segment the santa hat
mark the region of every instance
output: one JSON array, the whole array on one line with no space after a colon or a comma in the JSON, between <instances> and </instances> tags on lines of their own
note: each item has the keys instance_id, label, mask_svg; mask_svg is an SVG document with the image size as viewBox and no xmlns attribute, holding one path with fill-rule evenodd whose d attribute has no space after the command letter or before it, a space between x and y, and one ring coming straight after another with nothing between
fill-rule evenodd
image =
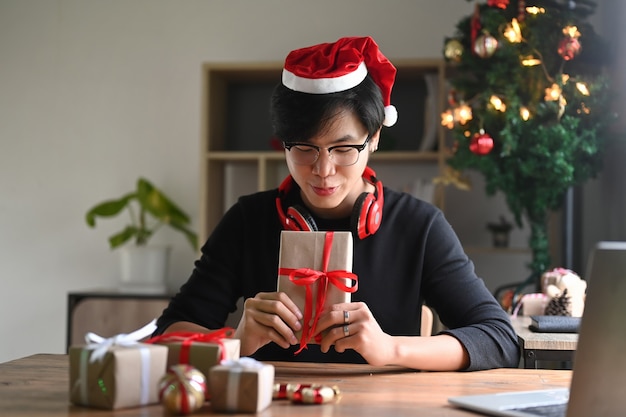
<instances>
[{"instance_id":1,"label":"santa hat","mask_svg":"<svg viewBox=\"0 0 626 417\"><path fill-rule=\"evenodd\" d=\"M289 53L285 61L282 76L282 83L288 88L295 91L313 94L323 94L334 93L347 90L358 85L364 80L368 73L381 90L385 109L385 118L383 123L386 127L394 125L397 119L397 112L395 107L390 104L391 92L397 70L393 65L380 51L375 41L370 37L346 37L338 40L334 43L326 43L295 50Z\"/></svg>"}]
</instances>

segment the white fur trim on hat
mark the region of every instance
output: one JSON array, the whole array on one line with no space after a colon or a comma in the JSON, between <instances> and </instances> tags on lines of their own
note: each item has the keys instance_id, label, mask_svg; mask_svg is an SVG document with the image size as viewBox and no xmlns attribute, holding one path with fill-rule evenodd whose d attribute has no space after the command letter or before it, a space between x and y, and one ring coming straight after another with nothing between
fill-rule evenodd
<instances>
[{"instance_id":1,"label":"white fur trim on hat","mask_svg":"<svg viewBox=\"0 0 626 417\"><path fill-rule=\"evenodd\" d=\"M285 86L292 90L312 94L325 94L334 93L347 90L360 84L366 77L368 72L365 63L361 62L355 71L338 77L328 78L316 78L316 79L300 77L291 72L283 68L282 81Z\"/></svg>"},{"instance_id":2,"label":"white fur trim on hat","mask_svg":"<svg viewBox=\"0 0 626 417\"><path fill-rule=\"evenodd\" d=\"M389 106L385 106L384 111L385 116L384 118L383 125L387 127L393 126L396 122L398 118L398 115L396 107L392 105L387 105Z\"/></svg>"}]
</instances>

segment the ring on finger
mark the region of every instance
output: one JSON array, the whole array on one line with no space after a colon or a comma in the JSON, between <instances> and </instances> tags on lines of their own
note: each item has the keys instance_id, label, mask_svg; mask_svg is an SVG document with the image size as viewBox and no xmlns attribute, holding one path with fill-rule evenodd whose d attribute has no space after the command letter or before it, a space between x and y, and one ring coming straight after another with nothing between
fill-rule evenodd
<instances>
[{"instance_id":1,"label":"ring on finger","mask_svg":"<svg viewBox=\"0 0 626 417\"><path fill-rule=\"evenodd\" d=\"M344 337L348 337L350 334L349 330L349 326L348 325L344 325L343 328Z\"/></svg>"},{"instance_id":2,"label":"ring on finger","mask_svg":"<svg viewBox=\"0 0 626 417\"><path fill-rule=\"evenodd\" d=\"M343 311L344 319L344 324L349 324L349 312L347 311Z\"/></svg>"}]
</instances>

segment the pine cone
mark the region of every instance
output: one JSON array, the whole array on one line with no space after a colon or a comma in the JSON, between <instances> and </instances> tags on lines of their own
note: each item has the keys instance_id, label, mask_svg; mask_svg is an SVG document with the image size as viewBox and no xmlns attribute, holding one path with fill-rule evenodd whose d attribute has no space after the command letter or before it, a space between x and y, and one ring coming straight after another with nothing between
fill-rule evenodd
<instances>
[{"instance_id":1,"label":"pine cone","mask_svg":"<svg viewBox=\"0 0 626 417\"><path fill-rule=\"evenodd\" d=\"M550 300L547 306L546 305L545 315L562 316L571 316L570 298L567 293L567 289L565 289L561 295Z\"/></svg>"}]
</instances>

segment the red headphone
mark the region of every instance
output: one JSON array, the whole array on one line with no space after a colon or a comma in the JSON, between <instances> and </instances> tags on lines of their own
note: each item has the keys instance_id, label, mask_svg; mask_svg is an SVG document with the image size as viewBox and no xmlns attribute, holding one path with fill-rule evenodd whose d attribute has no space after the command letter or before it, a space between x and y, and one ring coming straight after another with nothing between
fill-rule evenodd
<instances>
[{"instance_id":1,"label":"red headphone","mask_svg":"<svg viewBox=\"0 0 626 417\"><path fill-rule=\"evenodd\" d=\"M364 192L357 199L354 206L351 218L351 232L361 240L376 233L380 225L382 218L383 198L383 183L376 178L376 173L371 168L366 167L362 177L375 186L375 193L370 193ZM286 230L300 231L317 231L318 229L312 215L303 207L297 205L288 207L285 214L282 204L282 198L288 194L295 183L290 174L283 180L278 189L278 195L276 199L276 205L278 214L282 224Z\"/></svg>"}]
</instances>

